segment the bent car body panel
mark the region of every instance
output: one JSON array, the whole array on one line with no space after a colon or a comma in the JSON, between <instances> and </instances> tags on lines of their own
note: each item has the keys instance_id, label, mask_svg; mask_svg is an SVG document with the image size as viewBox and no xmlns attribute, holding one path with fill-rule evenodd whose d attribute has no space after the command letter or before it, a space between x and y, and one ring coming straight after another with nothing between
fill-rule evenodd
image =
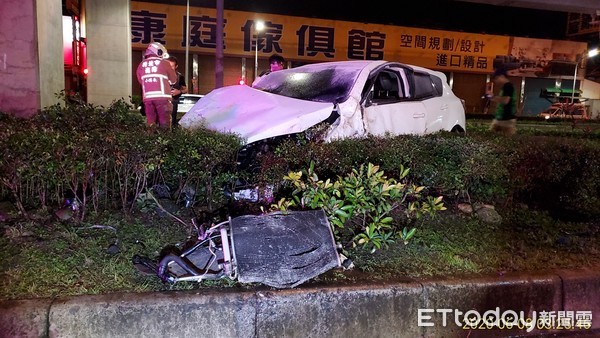
<instances>
[{"instance_id":1,"label":"bent car body panel","mask_svg":"<svg viewBox=\"0 0 600 338\"><path fill-rule=\"evenodd\" d=\"M328 118L331 114L334 107L331 103L316 102L306 101L268 93L243 85L235 85L214 90L208 94L183 116L178 123L184 128L194 128L202 125L213 130L237 134L249 143L259 140L303 131L316 124Z\"/></svg>"},{"instance_id":2,"label":"bent car body panel","mask_svg":"<svg viewBox=\"0 0 600 338\"><path fill-rule=\"evenodd\" d=\"M425 122L426 112L424 104L419 101L408 101L393 104L373 105L365 109L365 125L370 134L378 136L392 135L411 134L419 135L425 133ZM399 106L403 109L399 111ZM401 118L397 117L402 114Z\"/></svg>"}]
</instances>

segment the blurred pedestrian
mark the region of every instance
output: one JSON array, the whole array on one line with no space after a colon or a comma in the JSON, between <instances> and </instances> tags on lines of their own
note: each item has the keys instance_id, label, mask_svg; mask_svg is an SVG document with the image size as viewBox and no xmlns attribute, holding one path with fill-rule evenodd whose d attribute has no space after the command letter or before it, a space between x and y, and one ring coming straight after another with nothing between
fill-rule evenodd
<instances>
[{"instance_id":1,"label":"blurred pedestrian","mask_svg":"<svg viewBox=\"0 0 600 338\"><path fill-rule=\"evenodd\" d=\"M285 59L280 55L278 54L274 54L269 57L270 72L278 71L281 70L285 68Z\"/></svg>"},{"instance_id":2,"label":"blurred pedestrian","mask_svg":"<svg viewBox=\"0 0 600 338\"><path fill-rule=\"evenodd\" d=\"M486 83L484 91L484 96L482 96L483 101L484 99L483 106L483 114L487 114L489 113L489 109L491 105L491 101L488 98L488 92L491 93L493 93L493 81L492 83L491 81Z\"/></svg>"},{"instance_id":3,"label":"blurred pedestrian","mask_svg":"<svg viewBox=\"0 0 600 338\"><path fill-rule=\"evenodd\" d=\"M187 94L187 88L185 80L185 76L177 70L178 66L178 59L174 56L169 56L168 60L171 66L175 71L177 75L177 81L171 85L171 89L173 109L172 114L172 127L177 127L178 105L179 99L182 94Z\"/></svg>"},{"instance_id":4,"label":"blurred pedestrian","mask_svg":"<svg viewBox=\"0 0 600 338\"><path fill-rule=\"evenodd\" d=\"M144 109L146 116L147 125L151 127L157 125L162 129L170 129L171 123L171 114L173 110L171 89L171 85L177 81L177 74L168 61L166 60L169 56L166 48L161 43L155 42L151 42L148 46L144 53L143 59L138 66L136 72L137 78L142 87Z\"/></svg>"},{"instance_id":5,"label":"blurred pedestrian","mask_svg":"<svg viewBox=\"0 0 600 338\"><path fill-rule=\"evenodd\" d=\"M494 95L493 91L490 87L486 91L486 98L492 102L496 102L495 116L490 128L493 132L499 132L506 135L512 135L516 133L516 123L517 119L516 114L516 91L513 84L510 81L507 76L507 72L505 68L497 68L492 75L493 86L500 89L498 95Z\"/></svg>"},{"instance_id":6,"label":"blurred pedestrian","mask_svg":"<svg viewBox=\"0 0 600 338\"><path fill-rule=\"evenodd\" d=\"M285 68L285 64L286 62L284 57L278 54L273 54L269 57L269 61L270 69L262 72L255 80L255 81L259 78L263 76L267 75L273 72L281 70Z\"/></svg>"}]
</instances>

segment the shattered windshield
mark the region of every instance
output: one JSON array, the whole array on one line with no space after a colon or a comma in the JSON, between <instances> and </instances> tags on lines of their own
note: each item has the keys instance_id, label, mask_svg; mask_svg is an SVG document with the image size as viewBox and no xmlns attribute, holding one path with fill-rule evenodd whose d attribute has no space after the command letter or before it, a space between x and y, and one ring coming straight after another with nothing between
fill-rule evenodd
<instances>
[{"instance_id":1,"label":"shattered windshield","mask_svg":"<svg viewBox=\"0 0 600 338\"><path fill-rule=\"evenodd\" d=\"M271 93L299 99L320 102L329 102L338 103L346 100L360 70L355 68L328 66L330 67L301 67L294 69L289 69L273 72L265 75L258 79L253 85L254 88Z\"/></svg>"}]
</instances>

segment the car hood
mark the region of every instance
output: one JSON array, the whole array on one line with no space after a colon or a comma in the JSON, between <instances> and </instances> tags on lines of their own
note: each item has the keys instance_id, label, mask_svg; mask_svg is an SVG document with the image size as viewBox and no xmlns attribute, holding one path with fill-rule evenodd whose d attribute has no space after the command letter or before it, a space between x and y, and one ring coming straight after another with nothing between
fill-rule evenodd
<instances>
[{"instance_id":1,"label":"car hood","mask_svg":"<svg viewBox=\"0 0 600 338\"><path fill-rule=\"evenodd\" d=\"M205 96L194 105L179 121L180 126L187 129L197 128L203 126L214 131L235 133L242 137L247 144L272 137L301 132L316 124L325 120L331 115L334 107L333 103L327 103L307 101L264 92L245 85L236 85L216 89Z\"/></svg>"}]
</instances>

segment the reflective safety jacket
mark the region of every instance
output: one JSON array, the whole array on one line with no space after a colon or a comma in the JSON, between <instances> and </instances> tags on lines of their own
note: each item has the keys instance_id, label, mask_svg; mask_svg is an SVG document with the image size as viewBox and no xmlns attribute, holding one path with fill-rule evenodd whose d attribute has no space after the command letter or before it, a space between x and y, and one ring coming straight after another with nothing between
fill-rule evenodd
<instances>
[{"instance_id":1,"label":"reflective safety jacket","mask_svg":"<svg viewBox=\"0 0 600 338\"><path fill-rule=\"evenodd\" d=\"M174 84L177 80L177 74L172 68L167 60L152 55L151 57L144 59L138 66L136 74L138 80L142 87L143 95L143 101L171 99L171 84Z\"/></svg>"}]
</instances>

